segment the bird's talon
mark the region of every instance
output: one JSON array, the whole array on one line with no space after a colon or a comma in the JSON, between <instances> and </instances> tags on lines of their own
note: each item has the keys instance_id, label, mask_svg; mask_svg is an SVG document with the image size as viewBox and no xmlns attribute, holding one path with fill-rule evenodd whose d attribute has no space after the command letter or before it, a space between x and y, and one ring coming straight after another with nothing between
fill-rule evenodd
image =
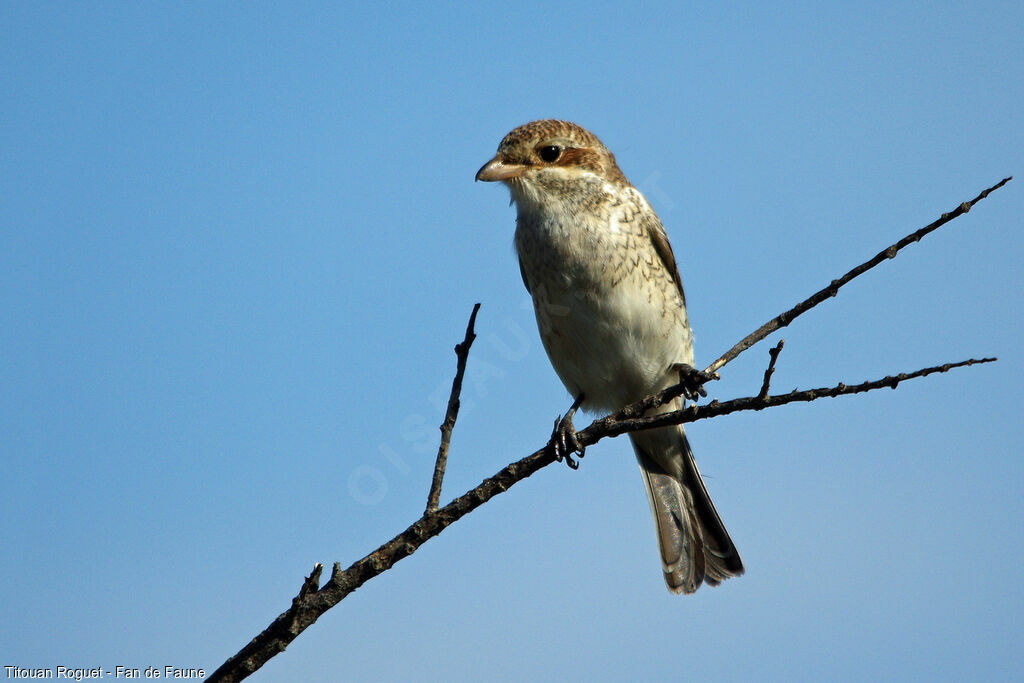
<instances>
[{"instance_id":1,"label":"bird's talon","mask_svg":"<svg viewBox=\"0 0 1024 683\"><path fill-rule=\"evenodd\" d=\"M569 468L574 470L579 468L579 462L573 458L574 452L580 458L584 457L585 447L580 444L576 436L576 431L572 420L576 410L582 401L581 395L566 414L555 419L552 434L548 444L556 460L560 462L564 461Z\"/></svg>"},{"instance_id":2,"label":"bird's talon","mask_svg":"<svg viewBox=\"0 0 1024 683\"><path fill-rule=\"evenodd\" d=\"M683 363L676 363L671 368L679 373L679 384L684 385L683 398L696 402L699 397L707 397L707 392L703 385L717 376L698 370L689 364Z\"/></svg>"}]
</instances>

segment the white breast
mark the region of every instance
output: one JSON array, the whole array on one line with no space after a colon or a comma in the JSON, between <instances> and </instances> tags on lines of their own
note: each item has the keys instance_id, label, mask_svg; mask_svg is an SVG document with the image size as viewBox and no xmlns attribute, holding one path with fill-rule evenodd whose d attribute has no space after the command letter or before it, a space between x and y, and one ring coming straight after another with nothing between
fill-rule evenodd
<instances>
[{"instance_id":1,"label":"white breast","mask_svg":"<svg viewBox=\"0 0 1024 683\"><path fill-rule=\"evenodd\" d=\"M572 396L584 393L585 407L597 410L613 410L676 381L669 369L672 364L693 361L692 340L682 301L669 273L636 219L637 207L634 203L629 211L606 207L603 213L588 212L519 210L516 235L516 248L533 297L540 335L556 372Z\"/></svg>"}]
</instances>

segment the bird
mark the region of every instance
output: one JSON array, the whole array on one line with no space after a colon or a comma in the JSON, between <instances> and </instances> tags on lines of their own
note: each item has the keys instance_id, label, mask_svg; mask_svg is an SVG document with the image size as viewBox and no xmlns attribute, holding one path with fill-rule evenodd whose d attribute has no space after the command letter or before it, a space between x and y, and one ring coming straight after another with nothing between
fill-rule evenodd
<instances>
[{"instance_id":1,"label":"bird","mask_svg":"<svg viewBox=\"0 0 1024 683\"><path fill-rule=\"evenodd\" d=\"M476 174L476 181L501 182L509 189L517 213L514 244L524 285L531 296L540 337L553 368L575 402L560 424L569 434L562 444L576 444L571 421L577 407L589 412L614 411L679 382L679 369L694 364L693 341L678 264L661 221L643 194L623 175L614 156L594 134L574 122L546 118L521 125L503 137L495 154ZM655 523L665 582L671 593L692 594L704 583L712 586L744 573L744 565L707 491L682 425L633 432L629 435L647 492ZM681 408L682 400L678 398L647 413L658 414Z\"/></svg>"}]
</instances>

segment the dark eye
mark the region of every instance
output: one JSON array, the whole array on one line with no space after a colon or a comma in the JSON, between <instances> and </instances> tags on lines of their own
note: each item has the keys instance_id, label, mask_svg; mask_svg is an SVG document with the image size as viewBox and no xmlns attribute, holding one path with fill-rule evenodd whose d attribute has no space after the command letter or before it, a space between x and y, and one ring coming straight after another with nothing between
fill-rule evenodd
<instances>
[{"instance_id":1,"label":"dark eye","mask_svg":"<svg viewBox=\"0 0 1024 683\"><path fill-rule=\"evenodd\" d=\"M549 145L541 148L539 153L542 160L549 163L557 160L561 154L562 150L559 146Z\"/></svg>"}]
</instances>

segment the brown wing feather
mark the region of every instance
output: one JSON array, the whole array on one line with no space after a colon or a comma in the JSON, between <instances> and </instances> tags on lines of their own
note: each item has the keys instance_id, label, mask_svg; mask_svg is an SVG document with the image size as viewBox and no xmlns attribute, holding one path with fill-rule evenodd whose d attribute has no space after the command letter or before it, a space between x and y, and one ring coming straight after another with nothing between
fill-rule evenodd
<instances>
[{"instance_id":1,"label":"brown wing feather","mask_svg":"<svg viewBox=\"0 0 1024 683\"><path fill-rule=\"evenodd\" d=\"M669 272L678 288L680 295L685 307L685 296L683 285L674 254L663 226L656 214L651 210L643 214L644 227L658 255Z\"/></svg>"},{"instance_id":2,"label":"brown wing feather","mask_svg":"<svg viewBox=\"0 0 1024 683\"><path fill-rule=\"evenodd\" d=\"M532 294L532 290L528 281L524 267L523 268L522 258L517 258L518 262L521 276L525 287L528 293Z\"/></svg>"}]
</instances>

